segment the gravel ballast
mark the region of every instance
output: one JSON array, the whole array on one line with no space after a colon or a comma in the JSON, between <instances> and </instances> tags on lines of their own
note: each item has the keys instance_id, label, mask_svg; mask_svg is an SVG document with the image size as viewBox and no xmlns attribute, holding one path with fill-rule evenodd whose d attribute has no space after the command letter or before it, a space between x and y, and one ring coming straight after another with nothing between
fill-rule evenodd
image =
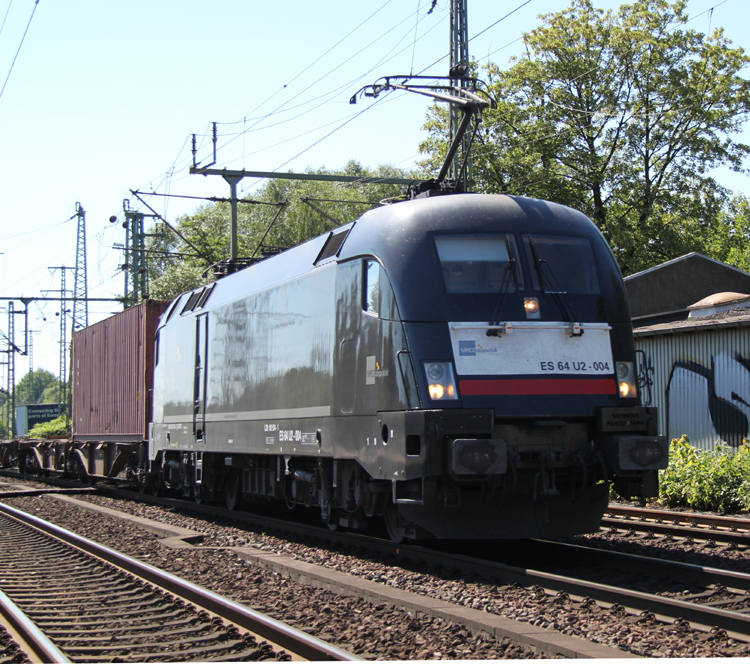
<instances>
[{"instance_id":1,"label":"gravel ballast","mask_svg":"<svg viewBox=\"0 0 750 664\"><path fill-rule=\"evenodd\" d=\"M217 550L199 546L177 550L164 547L155 536L121 520L96 514L46 497L17 497L5 501L10 505L170 572L287 623L368 659L510 659L539 657L532 649L486 635L473 634L460 625L427 616L414 616L400 609L337 594L294 582L278 574L254 567L230 550ZM184 518L161 508L149 506L147 518L175 525ZM210 529L217 535L223 530L235 530L188 518L190 525L182 526L205 532ZM91 501L125 510L126 506L143 507L147 506L93 496ZM221 536L236 539L231 533L223 531Z\"/></svg>"},{"instance_id":2,"label":"gravel ballast","mask_svg":"<svg viewBox=\"0 0 750 664\"><path fill-rule=\"evenodd\" d=\"M527 589L516 586L499 586L447 575L433 570L405 569L390 562L291 541L245 527L224 525L161 507L97 496L80 497L84 500L175 526L197 530L205 535L204 542L189 550L166 551L155 538L116 520L93 516L48 499L14 498L7 502L43 517L261 610L306 628L320 637L356 652L380 658L510 658L534 656L532 651L512 644L479 637L458 626L425 617L412 617L402 611L328 593L323 601L316 590L250 566L229 551L215 551L214 547L251 546L264 551L283 553L295 558L438 599L552 629L641 656L750 656L750 647L719 634L706 634L682 625L665 625L648 616L630 616L620 608L604 609L592 602L576 602L565 596L551 597L538 588ZM606 548L644 553L644 547L657 546L662 550L670 543L657 540L635 542L637 538L605 533L574 539ZM691 553L707 565L706 557L714 559L713 567L729 553L735 569L748 569L747 552L738 550L703 550L699 544L693 547L680 545L682 558L689 562ZM125 526L132 530L127 537L112 534ZM305 597L304 608L293 600L284 600L290 596ZM323 613L315 602L324 602L329 611Z\"/></svg>"}]
</instances>

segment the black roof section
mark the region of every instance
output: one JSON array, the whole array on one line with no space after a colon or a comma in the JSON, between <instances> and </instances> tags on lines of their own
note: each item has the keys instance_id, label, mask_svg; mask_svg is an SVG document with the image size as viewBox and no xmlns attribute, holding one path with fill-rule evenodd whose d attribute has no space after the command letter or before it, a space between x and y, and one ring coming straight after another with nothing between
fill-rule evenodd
<instances>
[{"instance_id":1,"label":"black roof section","mask_svg":"<svg viewBox=\"0 0 750 664\"><path fill-rule=\"evenodd\" d=\"M750 293L750 273L744 271L701 254L694 252L625 278L625 285L629 300L634 327L639 327L684 320L688 317L688 307L708 296L721 292Z\"/></svg>"}]
</instances>

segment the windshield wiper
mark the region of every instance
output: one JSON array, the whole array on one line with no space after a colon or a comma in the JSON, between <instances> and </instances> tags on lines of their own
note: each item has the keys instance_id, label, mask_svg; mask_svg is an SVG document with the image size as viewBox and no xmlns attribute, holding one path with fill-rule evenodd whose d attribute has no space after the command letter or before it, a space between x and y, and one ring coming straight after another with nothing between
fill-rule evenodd
<instances>
[{"instance_id":1,"label":"windshield wiper","mask_svg":"<svg viewBox=\"0 0 750 664\"><path fill-rule=\"evenodd\" d=\"M533 239L528 237L533 256L536 270L539 277L542 294L546 296L545 285L545 278L551 288L549 292L554 298L557 303L561 313L565 316L568 322L573 323L577 321L577 316L571 304L567 299L562 297L563 291L546 259L539 258Z\"/></svg>"},{"instance_id":2,"label":"windshield wiper","mask_svg":"<svg viewBox=\"0 0 750 664\"><path fill-rule=\"evenodd\" d=\"M515 273L515 266L516 262L515 258L509 258L504 275L499 288L494 309L489 324L490 326L499 325L499 319L508 291L507 286L512 278L514 286L514 291L518 293L518 285ZM488 329L485 336L498 336L498 329Z\"/></svg>"}]
</instances>

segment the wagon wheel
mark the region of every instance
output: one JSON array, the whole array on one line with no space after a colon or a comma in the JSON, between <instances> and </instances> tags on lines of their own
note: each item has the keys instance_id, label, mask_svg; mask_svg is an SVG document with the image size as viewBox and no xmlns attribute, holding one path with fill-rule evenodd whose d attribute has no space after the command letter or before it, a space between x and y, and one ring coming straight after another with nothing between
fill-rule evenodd
<instances>
[{"instance_id":1,"label":"wagon wheel","mask_svg":"<svg viewBox=\"0 0 750 664\"><path fill-rule=\"evenodd\" d=\"M402 543L406 537L406 527L402 522L400 514L397 507L393 504L389 504L384 514L386 528L389 536L394 543Z\"/></svg>"},{"instance_id":2,"label":"wagon wheel","mask_svg":"<svg viewBox=\"0 0 750 664\"><path fill-rule=\"evenodd\" d=\"M226 508L230 510L234 510L238 507L240 500L239 479L239 475L235 473L230 474L225 476L224 483L224 499Z\"/></svg>"},{"instance_id":3,"label":"wagon wheel","mask_svg":"<svg viewBox=\"0 0 750 664\"><path fill-rule=\"evenodd\" d=\"M30 454L25 455L26 462L25 463L25 468L24 472L29 474L38 475L40 471L36 456L32 453L28 453Z\"/></svg>"},{"instance_id":4,"label":"wagon wheel","mask_svg":"<svg viewBox=\"0 0 750 664\"><path fill-rule=\"evenodd\" d=\"M85 468L78 455L74 454L69 464L71 473L76 480L83 482L89 482L88 474Z\"/></svg>"}]
</instances>

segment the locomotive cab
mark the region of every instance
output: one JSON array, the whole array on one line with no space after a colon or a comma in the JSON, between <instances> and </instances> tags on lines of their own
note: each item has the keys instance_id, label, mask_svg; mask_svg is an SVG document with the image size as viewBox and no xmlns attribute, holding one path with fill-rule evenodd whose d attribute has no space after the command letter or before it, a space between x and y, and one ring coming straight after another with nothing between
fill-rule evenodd
<instances>
[{"instance_id":1,"label":"locomotive cab","mask_svg":"<svg viewBox=\"0 0 750 664\"><path fill-rule=\"evenodd\" d=\"M397 211L380 211L377 239L370 238L369 247L389 275L407 346L391 355L389 366L395 367L403 385L379 383L378 389L393 395L400 389L411 395L405 410L377 413L404 443L390 440L388 454L380 453L377 465L361 459L368 474L390 475L397 522L413 536L423 530L439 537L504 537L553 536L595 530L606 505L610 480L625 495L649 496L658 494L657 469L667 467L667 439L655 436L656 411L639 407L629 311L620 272L605 240L586 216L553 203L505 196L457 195L399 205ZM353 233L344 245L340 262L359 251ZM384 456L394 459L385 472L381 463Z\"/></svg>"}]
</instances>

